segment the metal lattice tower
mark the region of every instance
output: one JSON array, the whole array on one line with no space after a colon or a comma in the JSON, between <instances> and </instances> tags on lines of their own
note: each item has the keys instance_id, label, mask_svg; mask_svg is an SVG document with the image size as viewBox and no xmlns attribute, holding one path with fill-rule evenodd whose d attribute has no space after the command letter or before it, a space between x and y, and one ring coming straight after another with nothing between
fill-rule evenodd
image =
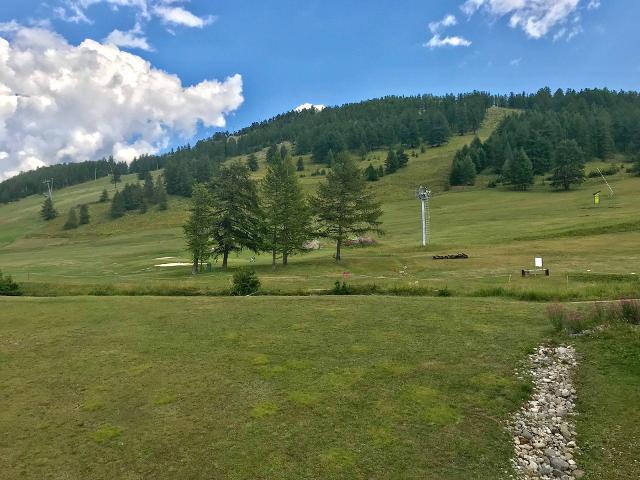
<instances>
[{"instance_id":1,"label":"metal lattice tower","mask_svg":"<svg viewBox=\"0 0 640 480\"><path fill-rule=\"evenodd\" d=\"M427 187L421 186L417 189L416 196L421 202L422 243L423 247L428 245L429 243L431 232L431 223L429 203L432 193Z\"/></svg>"}]
</instances>

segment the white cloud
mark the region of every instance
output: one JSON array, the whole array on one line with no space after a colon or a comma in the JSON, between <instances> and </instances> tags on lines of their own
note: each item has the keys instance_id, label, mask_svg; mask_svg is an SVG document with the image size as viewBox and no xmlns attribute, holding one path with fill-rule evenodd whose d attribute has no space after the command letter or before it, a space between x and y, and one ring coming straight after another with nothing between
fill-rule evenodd
<instances>
[{"instance_id":1,"label":"white cloud","mask_svg":"<svg viewBox=\"0 0 640 480\"><path fill-rule=\"evenodd\" d=\"M522 57L517 58L513 59L508 63L512 66L518 66L520 65L522 61Z\"/></svg>"},{"instance_id":2,"label":"white cloud","mask_svg":"<svg viewBox=\"0 0 640 480\"><path fill-rule=\"evenodd\" d=\"M19 27L0 35L0 180L24 170L65 161L81 161L111 155L127 161L142 153L154 153L168 146L169 139L177 135L190 138L195 132L199 122L208 127L224 127L226 115L236 110L243 103L241 75L234 75L223 81L209 80L185 88L178 77L157 69L140 57L120 50L117 46L86 40L75 47L53 32L43 29Z\"/></svg>"},{"instance_id":3,"label":"white cloud","mask_svg":"<svg viewBox=\"0 0 640 480\"><path fill-rule=\"evenodd\" d=\"M544 37L554 28L560 26L577 17L577 12L582 0L468 0L460 7L464 13L470 16L481 9L496 17L509 16L509 25L513 28L520 28L531 38L538 39ZM597 8L601 3L597 0L590 0L586 8L591 9ZM573 36L580 32L576 29L572 29L566 37Z\"/></svg>"},{"instance_id":4,"label":"white cloud","mask_svg":"<svg viewBox=\"0 0 640 480\"><path fill-rule=\"evenodd\" d=\"M314 109L318 111L320 111L327 107L326 106L321 104L304 103L294 108L295 112L300 112L304 110L310 109Z\"/></svg>"},{"instance_id":5,"label":"white cloud","mask_svg":"<svg viewBox=\"0 0 640 480\"><path fill-rule=\"evenodd\" d=\"M448 13L442 20L435 22L429 23L429 28L431 33L435 34L439 32L444 28L457 25L457 20L455 16Z\"/></svg>"},{"instance_id":6,"label":"white cloud","mask_svg":"<svg viewBox=\"0 0 640 480\"><path fill-rule=\"evenodd\" d=\"M153 13L165 23L184 26L194 28L201 28L212 23L217 19L213 16L203 17L199 17L181 7L165 6L161 5L153 8Z\"/></svg>"},{"instance_id":7,"label":"white cloud","mask_svg":"<svg viewBox=\"0 0 640 480\"><path fill-rule=\"evenodd\" d=\"M141 25L137 24L132 30L126 31L114 30L108 35L104 41L105 43L126 48L135 48L147 51L153 51L153 49L146 38L142 33Z\"/></svg>"},{"instance_id":8,"label":"white cloud","mask_svg":"<svg viewBox=\"0 0 640 480\"><path fill-rule=\"evenodd\" d=\"M426 43L422 45L430 48L448 47L446 46L455 47L466 47L471 46L472 42L462 37L458 36L450 36L442 37L438 34L436 34Z\"/></svg>"}]
</instances>

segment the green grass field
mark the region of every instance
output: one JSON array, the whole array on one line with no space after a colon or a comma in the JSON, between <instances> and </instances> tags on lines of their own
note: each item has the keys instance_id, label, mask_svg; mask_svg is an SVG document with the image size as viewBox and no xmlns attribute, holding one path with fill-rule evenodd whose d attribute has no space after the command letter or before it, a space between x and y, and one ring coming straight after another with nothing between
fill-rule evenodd
<instances>
[{"instance_id":1,"label":"green grass field","mask_svg":"<svg viewBox=\"0 0 640 480\"><path fill-rule=\"evenodd\" d=\"M345 271L350 273L349 282L355 285L374 284L383 288L415 289L417 293L447 288L457 295L472 296L503 293L518 298L614 298L630 295L640 287L640 210L640 179L624 173L608 178L617 194L612 198L604 196L601 208L592 207L592 193L604 187L601 180L591 179L572 192L554 192L539 182L529 193L485 188L489 178L480 176L476 187L446 191L446 179L453 154L473 136L453 137L450 143L411 158L408 167L372 185L384 205L383 226L386 232L375 247L346 249L341 265L333 262L333 244L322 242L322 250L292 258L289 266L272 271L269 254L258 255L255 266L266 290L283 293L311 293L330 288ZM133 213L115 221L108 218L108 204L91 204L92 223L71 232L62 230L68 208L84 202L96 202L102 189L109 186L107 178L61 190L54 194L61 217L46 224L38 216L42 198L34 197L0 207L0 268L24 284L28 292L35 294L130 292L166 293L180 291L206 293L228 289L233 269L249 265L250 252L230 260L231 271L214 268L214 272L193 278L188 267L156 267L164 263L189 262L181 227L185 219L186 199L172 198L169 212ZM420 248L419 204L414 195L417 185L430 185L436 194L432 202L433 243L426 249ZM519 270L532 267L533 255L543 255L552 277L520 279ZM479 135L484 139L508 111L492 108ZM465 261L432 261L431 255L462 251L472 257ZM311 193L322 177L309 177L312 166L309 158L302 184ZM373 152L374 163L383 161L384 152ZM264 161L261 157L258 178L264 171ZM123 180L135 181L134 175Z\"/></svg>"},{"instance_id":2,"label":"green grass field","mask_svg":"<svg viewBox=\"0 0 640 480\"><path fill-rule=\"evenodd\" d=\"M385 234L374 247L345 249L340 265L332 260L333 246L323 241L322 250L292 258L288 267L271 268L269 255L259 255L254 265L248 252L230 260L231 268L192 277L189 266L159 267L164 263L189 262L182 233L188 200L171 197L169 211L127 215L115 221L108 218L108 205L96 203L102 189L111 187L106 178L54 192L60 218L46 224L39 217L41 196L0 206L0 269L22 284L26 298L0 298L0 478L103 479L189 478L198 479L508 479L512 446L504 424L529 394L530 384L514 374L534 346L547 341L574 342L581 357L577 377L579 462L590 480L640 478L639 461L640 332L634 327L618 328L592 336L572 339L555 335L544 317L545 300L640 298L640 178L622 172L608 178L616 193L598 208L592 207L592 193L607 188L596 178L569 192L553 192L538 179L530 192L485 188L492 176L479 175L476 187L447 190L446 181L453 154L473 136L454 137L447 145L411 156L408 167L371 185L383 202ZM253 265L267 295L234 299L224 296L235 268ZM420 183L432 187L432 245L420 249L419 204L413 194ZM342 297L313 295L327 293L345 271L356 291L369 291L374 284L384 295ZM70 232L62 229L69 207L90 202L91 224ZM551 277L520 278L520 269L532 267L534 254L543 256ZM485 139L508 110L491 109L479 135ZM316 168L307 157L302 185L309 194L323 178L309 175ZM463 251L471 256L468 260L434 261L431 255ZM369 159L376 165L384 160L385 152L372 152ZM264 173L263 156L256 178Z\"/></svg>"}]
</instances>

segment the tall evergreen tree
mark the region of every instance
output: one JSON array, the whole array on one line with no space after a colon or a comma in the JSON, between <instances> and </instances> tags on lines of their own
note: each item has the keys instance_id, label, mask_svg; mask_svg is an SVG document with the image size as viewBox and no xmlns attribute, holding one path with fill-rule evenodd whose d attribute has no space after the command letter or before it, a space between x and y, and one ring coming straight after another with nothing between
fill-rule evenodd
<instances>
[{"instance_id":1,"label":"tall evergreen tree","mask_svg":"<svg viewBox=\"0 0 640 480\"><path fill-rule=\"evenodd\" d=\"M109 197L107 189L105 188L102 192L99 198L99 202L102 203L104 203L108 201L109 199Z\"/></svg>"},{"instance_id":2,"label":"tall evergreen tree","mask_svg":"<svg viewBox=\"0 0 640 480\"><path fill-rule=\"evenodd\" d=\"M192 262L192 274L197 274L199 270L199 264L208 259L211 254L210 246L211 242L212 214L211 210L212 206L212 200L211 195L207 186L202 184L197 184L193 187L188 219L183 227L188 247L191 253Z\"/></svg>"},{"instance_id":3,"label":"tall evergreen tree","mask_svg":"<svg viewBox=\"0 0 640 480\"><path fill-rule=\"evenodd\" d=\"M601 159L605 159L613 153L614 149L614 143L611 131L611 122L610 117L606 111L603 111L598 114L595 120L594 130L595 155Z\"/></svg>"},{"instance_id":4,"label":"tall evergreen tree","mask_svg":"<svg viewBox=\"0 0 640 480\"><path fill-rule=\"evenodd\" d=\"M531 162L523 149L518 149L512 156L508 157L503 168L503 178L517 190L527 190L529 186L533 184L534 180L533 167Z\"/></svg>"},{"instance_id":5,"label":"tall evergreen tree","mask_svg":"<svg viewBox=\"0 0 640 480\"><path fill-rule=\"evenodd\" d=\"M122 217L126 211L126 204L124 196L122 192L117 191L114 195L111 203L110 216L114 219Z\"/></svg>"},{"instance_id":6,"label":"tall evergreen tree","mask_svg":"<svg viewBox=\"0 0 640 480\"><path fill-rule=\"evenodd\" d=\"M578 184L584 182L584 154L575 140L564 140L559 143L554 154L554 166L551 181L552 186L569 190L572 184Z\"/></svg>"},{"instance_id":7,"label":"tall evergreen tree","mask_svg":"<svg viewBox=\"0 0 640 480\"><path fill-rule=\"evenodd\" d=\"M337 155L334 167L327 175L326 180L319 185L317 194L312 201L319 225L319 232L322 237L333 239L336 243L335 261L341 261L341 248L345 240L355 235L362 235L370 231L381 232L379 219L382 214L381 205L367 188L366 181L353 160L347 153L342 152Z\"/></svg>"},{"instance_id":8,"label":"tall evergreen tree","mask_svg":"<svg viewBox=\"0 0 640 480\"><path fill-rule=\"evenodd\" d=\"M79 215L79 224L82 225L88 224L90 221L89 209L87 204L83 204L80 206Z\"/></svg>"},{"instance_id":9,"label":"tall evergreen tree","mask_svg":"<svg viewBox=\"0 0 640 480\"><path fill-rule=\"evenodd\" d=\"M280 153L278 147L277 149L277 145L273 144L268 149L266 155L266 162L267 164L271 164L276 158L279 154Z\"/></svg>"},{"instance_id":10,"label":"tall evergreen tree","mask_svg":"<svg viewBox=\"0 0 640 480\"><path fill-rule=\"evenodd\" d=\"M391 174L397 171L399 167L397 155L393 148L390 148L387 155L385 162L385 174Z\"/></svg>"},{"instance_id":11,"label":"tall evergreen tree","mask_svg":"<svg viewBox=\"0 0 640 480\"><path fill-rule=\"evenodd\" d=\"M144 175L143 196L145 201L152 204L156 202L155 187L153 179L150 172L146 171Z\"/></svg>"},{"instance_id":12,"label":"tall evergreen tree","mask_svg":"<svg viewBox=\"0 0 640 480\"><path fill-rule=\"evenodd\" d=\"M431 146L439 146L446 142L450 135L451 134L449 125L447 119L443 113L439 111L432 116L431 122L431 131L429 135L428 141Z\"/></svg>"},{"instance_id":13,"label":"tall evergreen tree","mask_svg":"<svg viewBox=\"0 0 640 480\"><path fill-rule=\"evenodd\" d=\"M263 223L258 198L256 185L249 175L249 171L244 165L233 164L221 167L218 176L212 181L211 192L213 201L211 226L213 254L216 258L222 255L223 261L223 268L227 267L229 254L247 249L257 252L261 247L263 235Z\"/></svg>"},{"instance_id":14,"label":"tall evergreen tree","mask_svg":"<svg viewBox=\"0 0 640 480\"><path fill-rule=\"evenodd\" d=\"M53 202L49 196L47 196L43 203L41 210L41 217L46 221L52 220L58 216L58 213L55 208Z\"/></svg>"},{"instance_id":15,"label":"tall evergreen tree","mask_svg":"<svg viewBox=\"0 0 640 480\"><path fill-rule=\"evenodd\" d=\"M71 208L69 211L67 219L64 225L64 229L66 230L75 229L78 227L78 221L77 216L75 210L75 208Z\"/></svg>"},{"instance_id":16,"label":"tall evergreen tree","mask_svg":"<svg viewBox=\"0 0 640 480\"><path fill-rule=\"evenodd\" d=\"M455 157L453 163L450 175L450 185L473 185L476 177L476 168L469 154L466 154L463 158Z\"/></svg>"},{"instance_id":17,"label":"tall evergreen tree","mask_svg":"<svg viewBox=\"0 0 640 480\"><path fill-rule=\"evenodd\" d=\"M265 246L272 251L272 264L275 266L278 253L282 256L283 264L287 264L290 255L303 250L303 244L311 237L310 214L296 175L291 157L288 153L285 158L274 161L268 168L262 184L263 200L263 209L265 220Z\"/></svg>"},{"instance_id":18,"label":"tall evergreen tree","mask_svg":"<svg viewBox=\"0 0 640 480\"><path fill-rule=\"evenodd\" d=\"M303 159L302 157L298 157L296 166L296 170L299 172L305 171L304 170L304 164Z\"/></svg>"},{"instance_id":19,"label":"tall evergreen tree","mask_svg":"<svg viewBox=\"0 0 640 480\"><path fill-rule=\"evenodd\" d=\"M168 198L163 177L158 176L156 181L155 192L155 196L158 206L159 210L163 211L168 209Z\"/></svg>"}]
</instances>

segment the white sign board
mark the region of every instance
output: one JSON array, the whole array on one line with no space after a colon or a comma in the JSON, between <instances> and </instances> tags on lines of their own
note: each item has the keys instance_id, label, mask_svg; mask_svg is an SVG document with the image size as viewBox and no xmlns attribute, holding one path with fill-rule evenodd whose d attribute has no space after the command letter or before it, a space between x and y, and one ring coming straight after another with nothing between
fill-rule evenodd
<instances>
[{"instance_id":1,"label":"white sign board","mask_svg":"<svg viewBox=\"0 0 640 480\"><path fill-rule=\"evenodd\" d=\"M535 267L536 268L542 268L543 266L543 261L542 257L535 257L534 261Z\"/></svg>"}]
</instances>

